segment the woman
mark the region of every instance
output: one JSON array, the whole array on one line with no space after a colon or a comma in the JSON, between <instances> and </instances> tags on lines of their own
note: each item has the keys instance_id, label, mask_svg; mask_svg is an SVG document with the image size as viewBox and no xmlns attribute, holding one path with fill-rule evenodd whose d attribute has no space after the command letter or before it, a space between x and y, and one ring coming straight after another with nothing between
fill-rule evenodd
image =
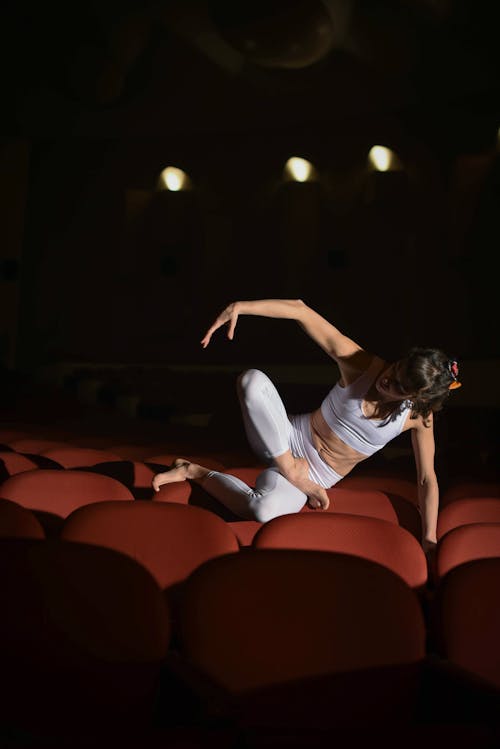
<instances>
[{"instance_id":1,"label":"woman","mask_svg":"<svg viewBox=\"0 0 500 749\"><path fill-rule=\"evenodd\" d=\"M215 331L228 324L228 339L233 339L239 315L253 315L294 320L338 365L341 377L318 409L310 414L289 416L275 387L266 375L258 370L247 370L238 379L238 391L245 428L251 446L260 458L271 465L258 476L255 488L250 488L239 479L181 459L176 460L171 470L154 476L153 487L157 492L164 483L189 479L199 483L213 496L242 518L266 522L276 516L298 512L307 502L312 509L327 509L329 505L327 491L351 471L354 466L381 448L403 431L410 430L418 476L418 497L422 518L422 544L426 552L435 546L439 491L434 466L434 444L433 413L441 409L451 389L458 387L458 364L436 349L412 349L403 359L390 363L364 350L301 300L256 300L232 303L222 311L201 341L203 348L207 347Z\"/></svg>"}]
</instances>

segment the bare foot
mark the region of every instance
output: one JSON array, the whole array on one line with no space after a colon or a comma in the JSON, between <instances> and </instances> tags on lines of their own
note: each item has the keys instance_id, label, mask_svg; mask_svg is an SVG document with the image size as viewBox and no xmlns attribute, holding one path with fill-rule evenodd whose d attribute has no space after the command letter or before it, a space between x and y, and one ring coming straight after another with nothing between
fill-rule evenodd
<instances>
[{"instance_id":1,"label":"bare foot","mask_svg":"<svg viewBox=\"0 0 500 749\"><path fill-rule=\"evenodd\" d=\"M172 468L166 472L155 475L152 481L152 487L157 493L161 486L165 484L183 481L190 479L197 479L201 478L208 473L208 470L198 464L192 463L184 459L179 458L174 461Z\"/></svg>"},{"instance_id":2,"label":"bare foot","mask_svg":"<svg viewBox=\"0 0 500 749\"><path fill-rule=\"evenodd\" d=\"M313 509L328 509L330 502L329 498L325 489L313 481L309 477L309 466L306 460L302 458L296 458L292 467L285 477L295 486L305 493L308 497L308 505Z\"/></svg>"}]
</instances>

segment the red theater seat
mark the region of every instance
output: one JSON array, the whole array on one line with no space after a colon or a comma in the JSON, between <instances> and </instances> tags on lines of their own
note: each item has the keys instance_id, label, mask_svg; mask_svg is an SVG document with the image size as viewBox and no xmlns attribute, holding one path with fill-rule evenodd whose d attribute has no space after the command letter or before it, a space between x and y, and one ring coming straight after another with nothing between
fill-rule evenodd
<instances>
[{"instance_id":1,"label":"red theater seat","mask_svg":"<svg viewBox=\"0 0 500 749\"><path fill-rule=\"evenodd\" d=\"M86 469L91 472L109 476L119 481L123 484L128 487L136 499L151 499L154 492L152 485L152 480L156 472L153 467L140 461L124 460L99 463L93 466L90 466Z\"/></svg>"},{"instance_id":2,"label":"red theater seat","mask_svg":"<svg viewBox=\"0 0 500 749\"><path fill-rule=\"evenodd\" d=\"M2 668L0 707L0 724L17 736L29 736L31 741L48 736L58 747L57 736L64 735L79 743L78 739L88 733L102 740L106 735L117 741L132 731L149 727L157 693L160 668L168 648L170 637L169 616L163 595L153 578L143 567L127 557L112 550L54 540L16 540L0 540L0 597L2 601L2 615L0 619L0 660Z\"/></svg>"},{"instance_id":3,"label":"red theater seat","mask_svg":"<svg viewBox=\"0 0 500 749\"><path fill-rule=\"evenodd\" d=\"M34 454L39 454L51 449L62 448L66 447L66 443L59 441L27 437L19 440L12 441L8 444L14 451L21 453Z\"/></svg>"},{"instance_id":4,"label":"red theater seat","mask_svg":"<svg viewBox=\"0 0 500 749\"><path fill-rule=\"evenodd\" d=\"M12 501L5 499L0 499L0 538L45 538L45 533L43 527L31 511Z\"/></svg>"},{"instance_id":5,"label":"red theater seat","mask_svg":"<svg viewBox=\"0 0 500 749\"><path fill-rule=\"evenodd\" d=\"M17 474L6 480L0 488L1 495L4 499L9 499L29 509L49 513L63 518L82 505L109 500L134 500L133 496L128 488L116 480L109 477L78 470L32 470Z\"/></svg>"},{"instance_id":6,"label":"red theater seat","mask_svg":"<svg viewBox=\"0 0 500 749\"><path fill-rule=\"evenodd\" d=\"M376 490L399 496L409 501L418 506L417 488L416 483L403 478L392 476L382 476L374 474L375 475L349 476L344 477L336 486L340 489L361 490Z\"/></svg>"},{"instance_id":7,"label":"red theater seat","mask_svg":"<svg viewBox=\"0 0 500 749\"><path fill-rule=\"evenodd\" d=\"M98 463L113 461L119 461L120 457L114 454L110 451L91 448L65 446L51 449L41 452L42 455L56 462L65 468L76 468L92 466Z\"/></svg>"},{"instance_id":8,"label":"red theater seat","mask_svg":"<svg viewBox=\"0 0 500 749\"><path fill-rule=\"evenodd\" d=\"M397 721L414 705L416 669L425 655L425 626L417 596L399 576L382 566L354 556L316 551L259 549L219 558L203 565L190 576L184 587L180 616L182 655L188 666L237 701L240 717L244 712L250 721L268 719L289 728L301 719L315 726L325 722L331 726L355 718L367 725L374 719ZM201 701L210 690L200 686Z\"/></svg>"},{"instance_id":9,"label":"red theater seat","mask_svg":"<svg viewBox=\"0 0 500 749\"><path fill-rule=\"evenodd\" d=\"M251 546L255 535L262 526L261 522L250 520L247 521L243 520L238 521L226 521L231 528L236 537L241 548L242 547Z\"/></svg>"},{"instance_id":10,"label":"red theater seat","mask_svg":"<svg viewBox=\"0 0 500 749\"><path fill-rule=\"evenodd\" d=\"M492 557L500 557L500 523L476 523L468 525L462 525L451 530L439 540L436 549L436 555L435 566L438 579L442 578L454 568L470 561Z\"/></svg>"},{"instance_id":11,"label":"red theater seat","mask_svg":"<svg viewBox=\"0 0 500 749\"><path fill-rule=\"evenodd\" d=\"M459 526L477 523L500 523L500 498L479 497L475 498L468 498L458 499L445 506L439 513L437 527L437 535L438 539L442 538L446 533Z\"/></svg>"},{"instance_id":12,"label":"red theater seat","mask_svg":"<svg viewBox=\"0 0 500 749\"><path fill-rule=\"evenodd\" d=\"M129 555L148 569L162 590L183 581L195 568L207 560L220 555L238 551L238 542L233 532L223 520L212 513L200 508L176 504L145 502L103 502L78 509L67 518L61 532L61 537L67 540L83 542L108 547Z\"/></svg>"},{"instance_id":13,"label":"red theater seat","mask_svg":"<svg viewBox=\"0 0 500 749\"><path fill-rule=\"evenodd\" d=\"M254 549L274 548L289 549L309 549L350 554L383 565L397 574L412 588L421 589L427 583L427 562L422 547L414 537L404 529L392 523L375 518L342 514L304 514L300 513L278 517L264 524L254 537L253 544Z\"/></svg>"},{"instance_id":14,"label":"red theater seat","mask_svg":"<svg viewBox=\"0 0 500 749\"><path fill-rule=\"evenodd\" d=\"M398 524L407 530L420 541L421 535L421 521L420 514L414 502L378 488L371 488L369 481L357 479L350 484L346 478L337 485L326 491L331 501L327 513L344 513L374 517ZM250 486L254 486L258 476L266 466L240 467L228 468L225 472L237 477ZM408 495L413 493L413 485L403 481L403 490ZM301 512L306 513L316 512L305 505ZM399 483L398 488L402 489Z\"/></svg>"},{"instance_id":15,"label":"red theater seat","mask_svg":"<svg viewBox=\"0 0 500 749\"><path fill-rule=\"evenodd\" d=\"M500 577L500 555L496 557L465 562L449 571L439 584L435 598L437 637L441 655L453 663L487 682L500 691L500 662L499 653L500 607L499 585ZM497 724L498 720L498 690L497 692Z\"/></svg>"},{"instance_id":16,"label":"red theater seat","mask_svg":"<svg viewBox=\"0 0 500 749\"><path fill-rule=\"evenodd\" d=\"M0 452L0 482L4 481L9 477L22 472L33 470L38 468L36 461L28 456L14 452Z\"/></svg>"}]
</instances>

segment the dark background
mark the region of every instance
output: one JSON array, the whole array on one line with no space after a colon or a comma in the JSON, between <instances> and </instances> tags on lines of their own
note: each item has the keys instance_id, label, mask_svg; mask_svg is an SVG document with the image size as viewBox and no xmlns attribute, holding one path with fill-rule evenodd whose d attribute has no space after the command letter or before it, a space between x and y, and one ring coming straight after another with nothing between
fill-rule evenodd
<instances>
[{"instance_id":1,"label":"dark background","mask_svg":"<svg viewBox=\"0 0 500 749\"><path fill-rule=\"evenodd\" d=\"M364 0L144 2L103 0L79 5L56 3L10 3L2 10L2 129L0 170L3 240L0 244L0 360L4 368L29 374L59 362L120 365L327 364L325 357L294 325L245 317L231 345L221 336L204 352L198 343L212 319L230 300L269 297L301 297L365 347L391 359L413 344L438 346L460 359L468 389L462 387L462 403L497 406L497 319L500 176L500 47L497 3L459 0L410 0L375 2ZM283 180L283 163L294 154L310 159L317 169L318 181L302 184ZM403 170L380 174L367 169L367 151L377 143L394 149ZM169 164L183 168L191 179L192 190L178 194L157 190L159 173Z\"/></svg>"}]
</instances>

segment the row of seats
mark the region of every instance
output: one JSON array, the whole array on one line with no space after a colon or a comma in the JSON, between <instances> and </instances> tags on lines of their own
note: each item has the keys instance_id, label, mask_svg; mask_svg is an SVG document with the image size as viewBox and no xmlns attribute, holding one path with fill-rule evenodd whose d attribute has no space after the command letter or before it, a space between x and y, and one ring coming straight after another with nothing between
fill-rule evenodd
<instances>
[{"instance_id":1,"label":"row of seats","mask_svg":"<svg viewBox=\"0 0 500 749\"><path fill-rule=\"evenodd\" d=\"M115 739L118 725L129 735L152 720L179 718L186 696L196 714L198 702L248 726L263 720L280 729L323 724L329 730L342 721L384 722L428 712L436 721L461 719L477 709L492 724L500 688L497 636L499 617L500 497L497 483L455 485L440 509L433 589L429 597L429 571L420 543L420 520L414 483L391 475L351 476L329 491L331 506L328 513L305 510L263 524L235 519L198 487L187 482L164 486L157 495L151 491L151 477L178 456L166 449L131 451L53 444L37 453L22 450L37 446L0 435L4 448L0 460L20 461L0 486L0 553L6 574L0 584L6 615L0 624L2 668L9 691L0 701L2 725L26 725L27 715L33 732L75 726L108 726ZM203 454L186 456L232 473L252 484L260 468L256 464L239 467L236 460ZM150 637L149 650L141 640Z\"/></svg>"},{"instance_id":2,"label":"row of seats","mask_svg":"<svg viewBox=\"0 0 500 749\"><path fill-rule=\"evenodd\" d=\"M381 565L350 555L312 551L263 548L220 556L198 566L186 580L175 617L178 636L173 647L173 613L154 577L129 556L99 546L62 540L2 539L0 546L2 616L0 620L0 655L2 667L0 725L41 733L67 731L112 733L116 741L121 734L143 729L154 720L175 721L176 690L180 682L208 710L232 714L238 700L237 717L254 721L259 718L293 725L296 720L332 727L361 719L365 726L389 720L391 725L419 719L426 663L426 626L417 596L401 578ZM500 575L500 558L475 561L456 568L443 581L436 599L442 655L469 688L498 706L500 675L497 661L500 612L498 596L492 595L491 582ZM433 705L434 717L440 713L441 705ZM495 722L495 714L488 711L487 721Z\"/></svg>"},{"instance_id":3,"label":"row of seats","mask_svg":"<svg viewBox=\"0 0 500 749\"><path fill-rule=\"evenodd\" d=\"M0 536L47 536L47 516L56 513L60 520L57 535L110 546L141 557L147 555L147 566L152 570L163 564L170 570L195 554L195 562L199 563L205 553L226 553L247 545L257 548L310 548L356 554L385 565L404 578L411 587L422 588L427 584L427 564L420 542L403 527L389 520L349 511L371 500L371 495L343 490L344 505L333 512L320 513L311 511L282 516L263 524L246 521L227 522L206 509L177 502L160 501L138 502L124 485L112 478L91 472L72 470L59 471L35 470L16 475L0 486ZM453 514L456 524L440 537L436 549L434 572L438 580L457 565L477 558L500 555L500 519L498 515L500 500L461 500ZM241 526L251 526L251 541L246 544L241 541ZM475 502L477 511L471 523L472 507ZM446 517L450 514L450 506L442 512ZM193 544L186 544L185 539L193 539Z\"/></svg>"},{"instance_id":4,"label":"row of seats","mask_svg":"<svg viewBox=\"0 0 500 749\"><path fill-rule=\"evenodd\" d=\"M49 467L52 461L53 467L74 468L88 467L108 463L130 462L137 465L169 466L178 455L166 447L159 445L146 445L116 444L103 448L76 446L67 441L45 439L30 437L12 439L12 433L0 431L0 460L4 465L4 474L9 475L36 467ZM391 491L415 503L417 499L415 481L391 471L370 470L370 463L362 472L348 477L342 482L363 482L369 479L375 489L380 483L385 491ZM251 479L262 468L248 452L241 456L238 452L205 451L201 454L191 453L187 457L194 462L199 462L214 470L234 469L242 465L248 466L248 475ZM494 480L469 482L462 480L448 487L442 492L441 507L445 506L461 496L474 496L478 490L483 494L486 487L498 485L498 481Z\"/></svg>"}]
</instances>

